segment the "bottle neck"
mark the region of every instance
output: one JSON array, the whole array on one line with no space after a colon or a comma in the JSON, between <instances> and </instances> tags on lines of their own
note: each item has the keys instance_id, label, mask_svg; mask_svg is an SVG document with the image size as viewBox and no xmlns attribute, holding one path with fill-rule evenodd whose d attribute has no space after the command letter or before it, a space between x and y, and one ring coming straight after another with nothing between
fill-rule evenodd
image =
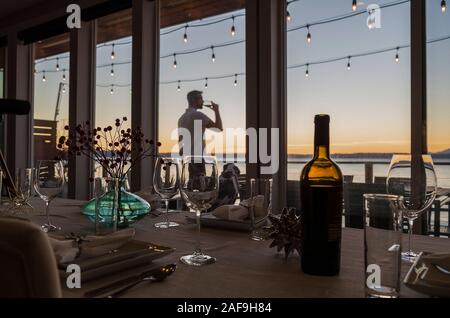
<instances>
[{"instance_id":1,"label":"bottle neck","mask_svg":"<svg viewBox=\"0 0 450 318\"><path fill-rule=\"evenodd\" d=\"M316 123L315 127L314 148L314 158L327 158L327 160L330 156L329 147L329 125L327 124L318 124Z\"/></svg>"}]
</instances>

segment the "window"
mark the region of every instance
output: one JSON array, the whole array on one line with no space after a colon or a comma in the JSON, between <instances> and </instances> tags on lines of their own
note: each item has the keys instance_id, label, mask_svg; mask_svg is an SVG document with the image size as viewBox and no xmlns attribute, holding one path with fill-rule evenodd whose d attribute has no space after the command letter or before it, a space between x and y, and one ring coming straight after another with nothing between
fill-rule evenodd
<instances>
[{"instance_id":1,"label":"window","mask_svg":"<svg viewBox=\"0 0 450 318\"><path fill-rule=\"evenodd\" d=\"M358 202L345 202L346 214L353 203L357 204L358 213L362 213L362 196L348 192L350 182L361 193L385 191L384 181L392 153L410 152L410 3L394 1L371 1L371 5L375 10L369 19L367 4L359 4L354 13L350 1L325 1L306 1L290 1L287 7L290 17L287 22L288 60L288 180L298 181L302 168L312 155L314 134L314 114L327 113L331 116L330 131L331 150L345 177L344 196L350 201L357 197ZM299 198L288 198L291 202ZM289 182L291 188L295 183Z\"/></svg>"},{"instance_id":2,"label":"window","mask_svg":"<svg viewBox=\"0 0 450 318\"><path fill-rule=\"evenodd\" d=\"M96 95L95 118L95 125L102 128L114 125L116 119L128 118L123 124L122 129L131 128L131 75L132 63L131 65L132 53L131 20L131 9L125 10L99 18L97 25L97 46ZM95 168L95 175L98 177L104 174L99 164Z\"/></svg>"},{"instance_id":3,"label":"window","mask_svg":"<svg viewBox=\"0 0 450 318\"><path fill-rule=\"evenodd\" d=\"M450 28L449 9L443 12L440 5L440 0L427 1L427 98L427 114L428 150L433 156L439 187L450 188L450 109L449 105L450 95L450 63L448 59L450 52Z\"/></svg>"},{"instance_id":4,"label":"window","mask_svg":"<svg viewBox=\"0 0 450 318\"><path fill-rule=\"evenodd\" d=\"M34 96L34 125L33 129L34 149L34 162L41 160L50 160L61 157L65 166L67 177L67 167L68 161L67 152L58 150L57 146L57 142L60 136L67 135L64 126L69 124L69 108L68 103L70 66L69 57L69 34L64 34L59 36L53 37L39 42L35 44ZM63 193L63 196L67 195L67 182L66 187Z\"/></svg>"},{"instance_id":5,"label":"window","mask_svg":"<svg viewBox=\"0 0 450 318\"><path fill-rule=\"evenodd\" d=\"M235 162L239 168L241 173L245 174L245 131L246 127L245 82L245 1L202 1L202 7L180 5L176 7L170 6L171 1L166 1L161 9L160 82L159 111L159 139L162 143L161 154L178 154L178 137L177 132L178 120L185 112L188 107L187 93L194 90L202 91L205 104L218 103L224 132L217 132L207 129L205 134L206 152L217 155L220 172L224 162ZM201 111L214 121L216 120L214 112L205 106ZM182 16L190 16L190 19L179 19L174 10L178 12L188 11Z\"/></svg>"}]
</instances>

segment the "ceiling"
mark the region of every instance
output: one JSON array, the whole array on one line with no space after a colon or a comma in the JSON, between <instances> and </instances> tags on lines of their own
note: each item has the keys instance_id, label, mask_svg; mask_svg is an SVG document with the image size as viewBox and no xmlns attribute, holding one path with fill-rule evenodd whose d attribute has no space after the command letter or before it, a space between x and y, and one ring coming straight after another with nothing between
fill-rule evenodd
<instances>
[{"instance_id":1,"label":"ceiling","mask_svg":"<svg viewBox=\"0 0 450 318\"><path fill-rule=\"evenodd\" d=\"M49 1L41 0L26 0L6 1L5 0L0 2L0 20L2 20L13 15L15 15L25 10L35 6L43 4Z\"/></svg>"}]
</instances>

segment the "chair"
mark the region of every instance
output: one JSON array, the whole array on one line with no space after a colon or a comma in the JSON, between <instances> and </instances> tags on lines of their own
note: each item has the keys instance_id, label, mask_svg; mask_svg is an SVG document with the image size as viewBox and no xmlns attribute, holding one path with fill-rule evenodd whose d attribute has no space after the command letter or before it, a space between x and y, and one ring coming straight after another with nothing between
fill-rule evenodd
<instances>
[{"instance_id":1,"label":"chair","mask_svg":"<svg viewBox=\"0 0 450 318\"><path fill-rule=\"evenodd\" d=\"M364 206L364 201L363 194L368 193L373 193L386 194L386 186L383 184L350 183L349 183L344 185L344 196L345 226L355 228L363 228Z\"/></svg>"},{"instance_id":2,"label":"chair","mask_svg":"<svg viewBox=\"0 0 450 318\"><path fill-rule=\"evenodd\" d=\"M0 217L0 298L50 298L61 297L61 289L57 266L53 251L47 236L40 228L27 221L17 219Z\"/></svg>"}]
</instances>

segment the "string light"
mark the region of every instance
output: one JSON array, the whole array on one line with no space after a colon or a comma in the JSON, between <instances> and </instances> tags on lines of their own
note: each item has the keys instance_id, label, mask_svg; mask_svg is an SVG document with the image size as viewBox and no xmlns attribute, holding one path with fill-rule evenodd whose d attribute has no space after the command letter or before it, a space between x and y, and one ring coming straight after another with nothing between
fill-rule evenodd
<instances>
[{"instance_id":1,"label":"string light","mask_svg":"<svg viewBox=\"0 0 450 318\"><path fill-rule=\"evenodd\" d=\"M113 42L112 47L111 56L111 60L114 60L115 58L115 53L114 49L115 45Z\"/></svg>"},{"instance_id":2,"label":"string light","mask_svg":"<svg viewBox=\"0 0 450 318\"><path fill-rule=\"evenodd\" d=\"M43 71L42 81L45 82L46 82L46 71Z\"/></svg>"},{"instance_id":3,"label":"string light","mask_svg":"<svg viewBox=\"0 0 450 318\"><path fill-rule=\"evenodd\" d=\"M114 63L112 63L111 66L110 76L114 76Z\"/></svg>"},{"instance_id":4,"label":"string light","mask_svg":"<svg viewBox=\"0 0 450 318\"><path fill-rule=\"evenodd\" d=\"M59 59L57 56L56 61L56 71L59 71L60 68L59 63Z\"/></svg>"},{"instance_id":5,"label":"string light","mask_svg":"<svg viewBox=\"0 0 450 318\"><path fill-rule=\"evenodd\" d=\"M214 48L214 46L211 46L212 53L211 58L212 58L212 62L214 63L216 59Z\"/></svg>"},{"instance_id":6,"label":"string light","mask_svg":"<svg viewBox=\"0 0 450 318\"><path fill-rule=\"evenodd\" d=\"M286 16L287 22L291 22L292 18L289 11L287 9L286 14Z\"/></svg>"},{"instance_id":7,"label":"string light","mask_svg":"<svg viewBox=\"0 0 450 318\"><path fill-rule=\"evenodd\" d=\"M181 91L180 82L180 80L178 80L178 82L177 91Z\"/></svg>"},{"instance_id":8,"label":"string light","mask_svg":"<svg viewBox=\"0 0 450 318\"><path fill-rule=\"evenodd\" d=\"M65 75L66 70L64 69L63 68L62 80L65 81L66 81L66 73Z\"/></svg>"},{"instance_id":9,"label":"string light","mask_svg":"<svg viewBox=\"0 0 450 318\"><path fill-rule=\"evenodd\" d=\"M357 0L353 0L352 3L352 11L356 11L357 9Z\"/></svg>"},{"instance_id":10,"label":"string light","mask_svg":"<svg viewBox=\"0 0 450 318\"><path fill-rule=\"evenodd\" d=\"M205 85L204 86L206 90L208 87L208 79L206 76L205 81Z\"/></svg>"},{"instance_id":11,"label":"string light","mask_svg":"<svg viewBox=\"0 0 450 318\"><path fill-rule=\"evenodd\" d=\"M186 24L184 33L183 38L183 40L186 44L188 40L187 34L187 31L188 25L187 26Z\"/></svg>"},{"instance_id":12,"label":"string light","mask_svg":"<svg viewBox=\"0 0 450 318\"><path fill-rule=\"evenodd\" d=\"M234 77L235 78L234 81L234 87L236 87L238 83L237 80L237 74L235 74Z\"/></svg>"},{"instance_id":13,"label":"string light","mask_svg":"<svg viewBox=\"0 0 450 318\"><path fill-rule=\"evenodd\" d=\"M312 38L311 37L310 28L308 24L307 27L307 33L308 31L307 36L307 40L308 44L311 43Z\"/></svg>"},{"instance_id":14,"label":"string light","mask_svg":"<svg viewBox=\"0 0 450 318\"><path fill-rule=\"evenodd\" d=\"M232 25L231 30L231 34L234 38L236 32L235 27L235 18L236 17L232 16Z\"/></svg>"},{"instance_id":15,"label":"string light","mask_svg":"<svg viewBox=\"0 0 450 318\"><path fill-rule=\"evenodd\" d=\"M351 56L348 57L347 70L349 70L350 72L351 68Z\"/></svg>"},{"instance_id":16,"label":"string light","mask_svg":"<svg viewBox=\"0 0 450 318\"><path fill-rule=\"evenodd\" d=\"M308 79L309 75L309 64L306 64L306 68L305 77L307 77Z\"/></svg>"},{"instance_id":17,"label":"string light","mask_svg":"<svg viewBox=\"0 0 450 318\"><path fill-rule=\"evenodd\" d=\"M395 60L398 64L399 60L399 47L396 48L396 53Z\"/></svg>"},{"instance_id":18,"label":"string light","mask_svg":"<svg viewBox=\"0 0 450 318\"><path fill-rule=\"evenodd\" d=\"M177 68L177 64L176 55L174 52L173 57L174 59L173 64L173 68L176 69Z\"/></svg>"},{"instance_id":19,"label":"string light","mask_svg":"<svg viewBox=\"0 0 450 318\"><path fill-rule=\"evenodd\" d=\"M111 84L110 94L113 95L114 93L114 84Z\"/></svg>"},{"instance_id":20,"label":"string light","mask_svg":"<svg viewBox=\"0 0 450 318\"><path fill-rule=\"evenodd\" d=\"M446 1L444 0L442 1L441 2L441 10L444 14L445 13L447 8Z\"/></svg>"}]
</instances>

